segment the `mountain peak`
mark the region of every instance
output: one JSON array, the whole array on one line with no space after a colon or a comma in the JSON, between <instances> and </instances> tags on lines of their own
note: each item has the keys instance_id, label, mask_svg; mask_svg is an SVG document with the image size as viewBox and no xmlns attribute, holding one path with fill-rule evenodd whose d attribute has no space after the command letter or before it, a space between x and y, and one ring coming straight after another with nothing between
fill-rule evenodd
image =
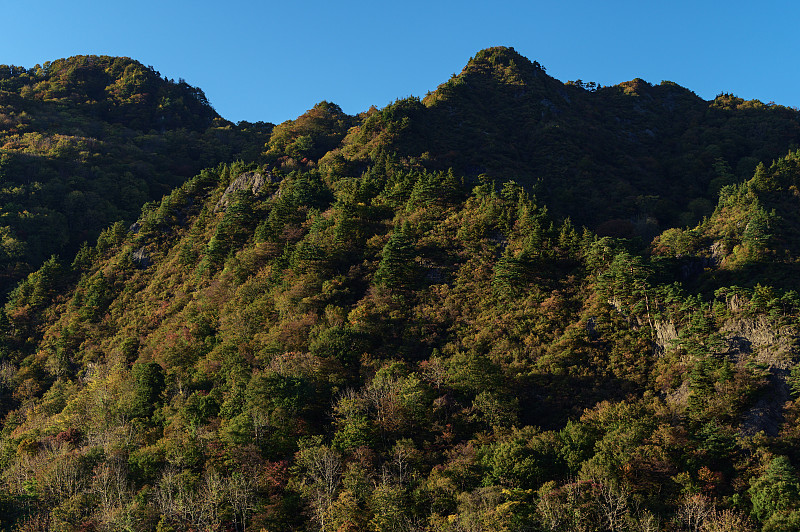
<instances>
[{"instance_id":1,"label":"mountain peak","mask_svg":"<svg viewBox=\"0 0 800 532\"><path fill-rule=\"evenodd\" d=\"M545 70L538 62L532 61L518 53L513 47L498 46L484 49L479 52L468 62L461 75L476 74L490 75L503 81L518 84L528 83L533 78L543 74Z\"/></svg>"},{"instance_id":2,"label":"mountain peak","mask_svg":"<svg viewBox=\"0 0 800 532\"><path fill-rule=\"evenodd\" d=\"M494 64L499 64L510 65L515 62L520 63L532 63L527 58L517 52L513 47L501 46L496 46L480 50L470 61L470 63L475 63L488 62Z\"/></svg>"},{"instance_id":3,"label":"mountain peak","mask_svg":"<svg viewBox=\"0 0 800 532\"><path fill-rule=\"evenodd\" d=\"M494 98L501 92L510 91L517 94L521 87L526 87L526 91L533 86L543 87L542 83L549 78L545 73L545 69L537 61L531 61L517 52L513 47L498 46L483 49L470 59L459 75L455 75L448 81L440 85L437 90L426 97L424 103L429 106L453 98L455 93L479 91L487 98Z\"/></svg>"}]
</instances>

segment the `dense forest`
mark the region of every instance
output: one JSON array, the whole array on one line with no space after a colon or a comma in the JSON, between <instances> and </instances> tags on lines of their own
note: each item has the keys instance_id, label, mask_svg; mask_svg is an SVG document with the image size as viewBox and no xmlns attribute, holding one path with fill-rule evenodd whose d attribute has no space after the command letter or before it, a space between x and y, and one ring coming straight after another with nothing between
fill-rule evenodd
<instances>
[{"instance_id":1,"label":"dense forest","mask_svg":"<svg viewBox=\"0 0 800 532\"><path fill-rule=\"evenodd\" d=\"M156 201L205 167L241 159L254 159L264 146L263 136L270 133L271 124L232 124L219 117L200 90L185 83L162 79L159 73L127 58L83 56L45 63L30 69L0 64L0 292L7 292L23 277L53 255L74 256L83 242L95 240L101 231L116 221L136 219L145 202Z\"/></svg>"},{"instance_id":2,"label":"dense forest","mask_svg":"<svg viewBox=\"0 0 800 532\"><path fill-rule=\"evenodd\" d=\"M0 318L0 528L29 531L654 531L731 532L800 530L800 293L800 111L724 94L709 102L669 81L655 86L639 79L606 88L580 81L562 83L509 47L480 51L461 72L423 98L408 98L351 117L331 102L320 102L299 118L277 125L226 122L198 90L126 58L76 57L30 68L0 66L0 165L4 301Z\"/></svg>"}]
</instances>

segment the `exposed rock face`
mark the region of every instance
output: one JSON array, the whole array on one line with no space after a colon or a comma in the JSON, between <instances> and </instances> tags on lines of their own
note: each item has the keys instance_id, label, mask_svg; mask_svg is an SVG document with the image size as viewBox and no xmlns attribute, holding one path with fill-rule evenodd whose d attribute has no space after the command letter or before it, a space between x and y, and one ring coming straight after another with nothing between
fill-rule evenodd
<instances>
[{"instance_id":1,"label":"exposed rock face","mask_svg":"<svg viewBox=\"0 0 800 532\"><path fill-rule=\"evenodd\" d=\"M215 212L226 209L230 203L232 194L238 191L249 190L255 195L260 191L267 182L273 182L273 175L269 172L264 175L258 172L244 172L234 179L227 188L218 202L215 207Z\"/></svg>"},{"instance_id":2,"label":"exposed rock face","mask_svg":"<svg viewBox=\"0 0 800 532\"><path fill-rule=\"evenodd\" d=\"M790 326L776 327L763 315L752 318L735 318L727 321L720 330L726 335L729 356L738 363L754 362L767 366L769 372L765 388L756 402L742 417L740 433L747 436L762 432L769 436L776 436L779 432L783 417L784 406L790 397L788 384L786 380L793 359L796 355L798 341L797 330Z\"/></svg>"},{"instance_id":3,"label":"exposed rock face","mask_svg":"<svg viewBox=\"0 0 800 532\"><path fill-rule=\"evenodd\" d=\"M725 258L727 254L726 246L720 241L716 241L710 246L709 250L711 254L711 257L716 264L720 264Z\"/></svg>"},{"instance_id":4,"label":"exposed rock face","mask_svg":"<svg viewBox=\"0 0 800 532\"><path fill-rule=\"evenodd\" d=\"M672 320L664 321L655 320L653 324L654 334L654 353L658 355L664 354L674 341L678 339L678 334L674 323Z\"/></svg>"},{"instance_id":5,"label":"exposed rock face","mask_svg":"<svg viewBox=\"0 0 800 532\"><path fill-rule=\"evenodd\" d=\"M592 341L598 337L596 329L596 320L595 316L591 316L587 321L586 326L586 331L588 336Z\"/></svg>"},{"instance_id":6,"label":"exposed rock face","mask_svg":"<svg viewBox=\"0 0 800 532\"><path fill-rule=\"evenodd\" d=\"M786 380L789 371L771 368L767 381L767 385L764 391L754 406L744 413L741 423L740 433L744 435L753 435L762 431L767 435L772 437L777 436L784 418L783 413L785 403L790 399L789 386Z\"/></svg>"},{"instance_id":7,"label":"exposed rock face","mask_svg":"<svg viewBox=\"0 0 800 532\"><path fill-rule=\"evenodd\" d=\"M681 409L686 408L691 393L688 381L684 381L679 387L666 394L664 398L665 398L666 403L677 409Z\"/></svg>"},{"instance_id":8,"label":"exposed rock face","mask_svg":"<svg viewBox=\"0 0 800 532\"><path fill-rule=\"evenodd\" d=\"M783 418L784 405L790 398L789 386L786 380L793 361L798 355L800 339L797 330L790 326L775 326L766 316L746 317L740 316L727 320L719 330L725 336L726 350L716 356L725 356L737 364L755 363L767 367L766 384L752 407L742 414L739 432L743 436L751 436L761 432L773 437L778 435ZM655 321L653 325L654 333L654 353L663 354L679 336L673 321ZM684 382L682 386L665 395L666 402L683 408L687 403L690 393L688 382ZM735 297L727 303L736 314L744 306L744 302Z\"/></svg>"},{"instance_id":9,"label":"exposed rock face","mask_svg":"<svg viewBox=\"0 0 800 532\"><path fill-rule=\"evenodd\" d=\"M625 308L623 302L618 297L614 297L607 300L608 304L612 306L621 316L627 317L627 313L625 312Z\"/></svg>"},{"instance_id":10,"label":"exposed rock face","mask_svg":"<svg viewBox=\"0 0 800 532\"><path fill-rule=\"evenodd\" d=\"M132 258L133 260L139 268L144 269L150 265L151 261L149 254L146 251L144 247L142 247L132 253Z\"/></svg>"},{"instance_id":11,"label":"exposed rock face","mask_svg":"<svg viewBox=\"0 0 800 532\"><path fill-rule=\"evenodd\" d=\"M793 358L797 352L797 344L798 340L797 331L791 327L776 328L763 315L753 318L736 318L729 320L722 326L721 331L725 335L728 346L728 354L738 362L748 360L774 368L785 370L789 369Z\"/></svg>"},{"instance_id":12,"label":"exposed rock face","mask_svg":"<svg viewBox=\"0 0 800 532\"><path fill-rule=\"evenodd\" d=\"M739 312L748 306L748 300L740 295L738 294L734 294L730 297L726 299L726 304L730 311L734 313L738 313Z\"/></svg>"}]
</instances>

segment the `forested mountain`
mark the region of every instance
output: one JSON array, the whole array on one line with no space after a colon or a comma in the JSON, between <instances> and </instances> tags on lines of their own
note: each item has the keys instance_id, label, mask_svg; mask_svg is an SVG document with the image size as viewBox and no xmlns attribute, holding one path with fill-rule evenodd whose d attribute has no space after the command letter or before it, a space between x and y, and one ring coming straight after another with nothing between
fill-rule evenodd
<instances>
[{"instance_id":1,"label":"forested mountain","mask_svg":"<svg viewBox=\"0 0 800 532\"><path fill-rule=\"evenodd\" d=\"M72 58L63 64L105 64L97 84L8 83L3 96L48 117L48 105L156 140L170 137L153 93L174 91L191 102L169 120L201 156L184 159L207 167L102 232L94 241L48 259L13 288L0 314L0 525L9 530L167 530L692 531L797 530L800 526L800 430L797 267L800 256L800 121L796 110L723 95L711 103L672 83L651 86L640 79L614 87L560 82L510 48L479 51L462 72L421 100L410 98L351 117L328 101L279 126L224 123L191 86L167 82L138 63L112 58ZM124 167L152 164L153 192L186 174L174 168L184 152L119 143ZM107 77L121 61L159 86L124 104L117 101ZM63 168L86 169L75 154L39 156L54 181ZM60 62L38 69L11 71L11 77L51 76ZM7 144L3 155L24 161L24 149Z\"/></svg>"},{"instance_id":2,"label":"forested mountain","mask_svg":"<svg viewBox=\"0 0 800 532\"><path fill-rule=\"evenodd\" d=\"M720 187L749 178L760 161L768 164L800 145L800 116L796 109L748 101L724 93L709 103L670 81L654 86L640 79L605 88L577 81L564 84L547 75L543 67L506 48L495 48L479 52L459 74L420 101L411 97L372 114L346 139L341 152L348 160L367 163L374 151L383 149L404 157L416 157L430 169L453 169L460 175L474 178L483 172L499 179L515 179L538 196L558 218L570 216L577 225L586 225L612 236L651 236L668 227L693 225L712 211Z\"/></svg>"},{"instance_id":3,"label":"forested mountain","mask_svg":"<svg viewBox=\"0 0 800 532\"><path fill-rule=\"evenodd\" d=\"M0 64L0 279L0 292L5 293L23 276L54 253L73 256L82 242L96 239L100 231L117 220L134 220L145 202L157 200L206 166L255 156L263 145L263 134L269 134L270 124L243 124L237 127L220 118L209 104L202 91L183 82L162 79L159 73L128 58L81 56L49 62L29 69Z\"/></svg>"}]
</instances>

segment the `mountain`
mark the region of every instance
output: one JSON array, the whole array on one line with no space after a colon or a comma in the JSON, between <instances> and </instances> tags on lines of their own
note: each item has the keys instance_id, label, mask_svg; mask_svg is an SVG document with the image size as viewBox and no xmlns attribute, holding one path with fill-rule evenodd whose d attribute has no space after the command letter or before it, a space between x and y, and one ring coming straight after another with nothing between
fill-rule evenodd
<instances>
[{"instance_id":1,"label":"mountain","mask_svg":"<svg viewBox=\"0 0 800 532\"><path fill-rule=\"evenodd\" d=\"M421 100L403 100L369 117L346 141L341 152L359 162L376 142L386 151L420 159L431 169L454 168L459 174L474 177L484 173L498 180L514 180L533 190L558 218L571 217L573 222L616 236L640 235L648 239L667 227L693 225L711 212L721 185L749 178L759 161L771 162L800 145L800 116L795 109L749 101L725 93L708 103L675 83L663 82L655 87L640 79L605 88L578 82L563 83L547 75L542 66L523 57L510 48L491 48L478 53L460 73Z\"/></svg>"},{"instance_id":2,"label":"mountain","mask_svg":"<svg viewBox=\"0 0 800 532\"><path fill-rule=\"evenodd\" d=\"M421 100L410 98L351 117L331 102L321 102L298 118L278 125L222 125L218 117L190 138L215 138L221 154L231 138L247 160L213 164L142 207L132 224L115 222L65 258L52 257L16 284L0 314L0 524L13 530L795 530L800 519L800 465L797 262L800 257L800 151L794 150L797 111L722 95L710 103L671 83L654 87L640 80L612 87L560 82L507 47L480 51L458 75ZM154 150L152 164L179 156Z\"/></svg>"},{"instance_id":3,"label":"mountain","mask_svg":"<svg viewBox=\"0 0 800 532\"><path fill-rule=\"evenodd\" d=\"M158 72L131 59L100 56L77 56L27 68L0 65L0 232L3 236L0 246L0 289L4 294L22 277L54 254L73 256L83 241L95 241L101 230L117 220L134 221L144 203L158 199L206 166L247 156L256 138L260 148L270 125L234 125L220 118L200 90L185 83L163 79Z\"/></svg>"}]
</instances>

